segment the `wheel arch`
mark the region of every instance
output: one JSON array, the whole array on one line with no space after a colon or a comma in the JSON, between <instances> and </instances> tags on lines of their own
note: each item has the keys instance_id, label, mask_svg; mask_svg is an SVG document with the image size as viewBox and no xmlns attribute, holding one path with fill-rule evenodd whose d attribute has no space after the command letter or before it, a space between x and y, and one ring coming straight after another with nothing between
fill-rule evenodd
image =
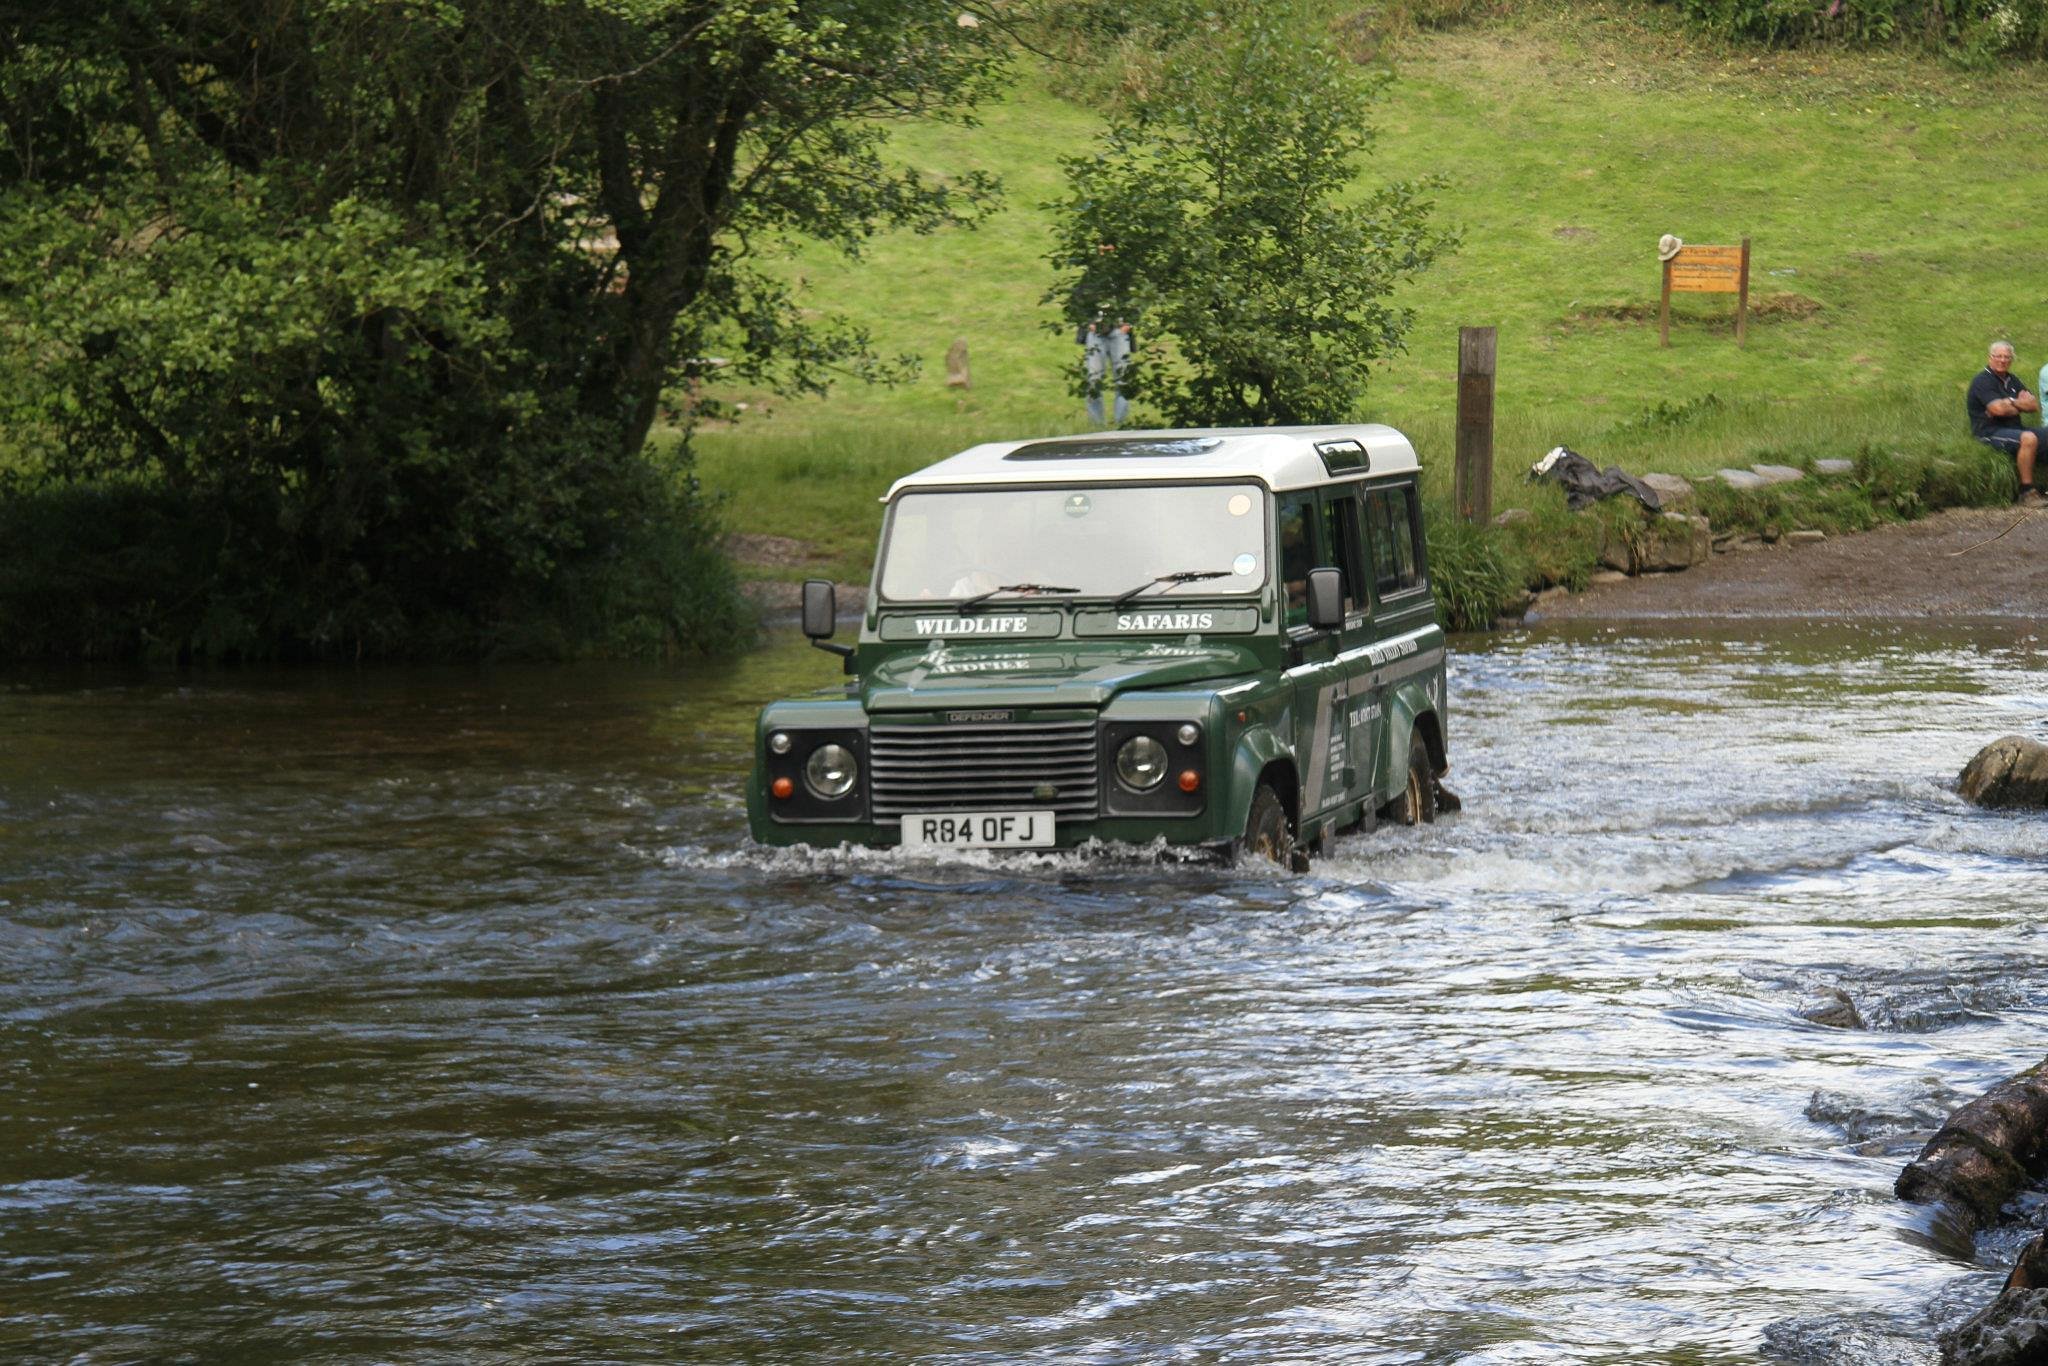
<instances>
[{"instance_id":1,"label":"wheel arch","mask_svg":"<svg viewBox=\"0 0 2048 1366\"><path fill-rule=\"evenodd\" d=\"M1229 838L1241 838L1244 834L1254 793L1261 782L1270 783L1287 814L1291 826L1299 830L1300 778L1292 750L1270 728L1259 726L1245 732L1237 741L1231 765L1231 785L1222 834Z\"/></svg>"},{"instance_id":2,"label":"wheel arch","mask_svg":"<svg viewBox=\"0 0 2048 1366\"><path fill-rule=\"evenodd\" d=\"M1416 714L1413 723L1413 729L1421 734L1428 753L1434 776L1440 777L1448 771L1447 753L1440 720L1435 710L1427 710Z\"/></svg>"}]
</instances>

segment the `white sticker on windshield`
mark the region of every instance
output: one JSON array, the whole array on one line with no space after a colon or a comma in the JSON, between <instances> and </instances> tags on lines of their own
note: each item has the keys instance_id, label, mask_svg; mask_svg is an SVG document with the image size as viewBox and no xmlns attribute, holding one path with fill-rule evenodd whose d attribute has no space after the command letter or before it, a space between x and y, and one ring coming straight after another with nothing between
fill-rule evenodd
<instances>
[{"instance_id":1,"label":"white sticker on windshield","mask_svg":"<svg viewBox=\"0 0 2048 1366\"><path fill-rule=\"evenodd\" d=\"M1232 566L1233 572L1239 576L1248 576L1255 571L1257 564L1256 556L1248 552L1239 554L1234 560Z\"/></svg>"}]
</instances>

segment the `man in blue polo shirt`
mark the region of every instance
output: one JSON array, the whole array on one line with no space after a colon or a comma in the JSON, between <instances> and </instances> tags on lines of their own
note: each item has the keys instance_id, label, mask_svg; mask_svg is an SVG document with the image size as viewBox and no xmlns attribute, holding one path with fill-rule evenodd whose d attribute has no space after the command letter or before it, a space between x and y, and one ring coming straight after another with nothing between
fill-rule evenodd
<instances>
[{"instance_id":1,"label":"man in blue polo shirt","mask_svg":"<svg viewBox=\"0 0 2048 1366\"><path fill-rule=\"evenodd\" d=\"M2020 503L2036 507L2048 502L2034 487L2034 471L2041 438L2036 430L2020 426L2021 413L2040 413L2039 400L2011 373L2015 350L2009 341L1995 341L1989 349L1986 366L1972 379L1965 402L1973 437L2015 458L2020 486Z\"/></svg>"}]
</instances>

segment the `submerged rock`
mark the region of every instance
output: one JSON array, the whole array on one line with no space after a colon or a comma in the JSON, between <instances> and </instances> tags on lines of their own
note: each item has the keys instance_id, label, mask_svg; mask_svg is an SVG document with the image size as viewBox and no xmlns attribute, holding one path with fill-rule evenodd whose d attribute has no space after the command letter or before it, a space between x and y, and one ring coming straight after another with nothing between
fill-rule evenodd
<instances>
[{"instance_id":1,"label":"submerged rock","mask_svg":"<svg viewBox=\"0 0 2048 1366\"><path fill-rule=\"evenodd\" d=\"M1822 991L1820 1000L1801 1009L1798 1014L1811 1022L1828 1027L1844 1029L1864 1029L1866 1023L1851 997L1839 988L1829 988Z\"/></svg>"},{"instance_id":2,"label":"submerged rock","mask_svg":"<svg viewBox=\"0 0 2048 1366\"><path fill-rule=\"evenodd\" d=\"M1993 808L2024 807L2048 807L2048 746L2019 736L2008 735L1990 743L1969 761L1958 778L1962 797L1976 805Z\"/></svg>"}]
</instances>

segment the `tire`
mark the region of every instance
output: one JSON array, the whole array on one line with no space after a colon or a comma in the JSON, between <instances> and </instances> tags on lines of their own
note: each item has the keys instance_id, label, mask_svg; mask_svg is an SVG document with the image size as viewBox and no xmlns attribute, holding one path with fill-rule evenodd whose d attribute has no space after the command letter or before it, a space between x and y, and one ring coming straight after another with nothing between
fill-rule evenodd
<instances>
[{"instance_id":1,"label":"tire","mask_svg":"<svg viewBox=\"0 0 2048 1366\"><path fill-rule=\"evenodd\" d=\"M1427 745L1420 732L1411 731L1409 752L1407 788L1397 807L1401 824L1410 826L1433 823L1437 814L1435 773Z\"/></svg>"},{"instance_id":2,"label":"tire","mask_svg":"<svg viewBox=\"0 0 2048 1366\"><path fill-rule=\"evenodd\" d=\"M1237 846L1237 856L1271 862L1284 869L1291 869L1293 865L1294 842L1283 805L1271 785L1261 782L1255 791L1250 807L1244 833Z\"/></svg>"}]
</instances>

